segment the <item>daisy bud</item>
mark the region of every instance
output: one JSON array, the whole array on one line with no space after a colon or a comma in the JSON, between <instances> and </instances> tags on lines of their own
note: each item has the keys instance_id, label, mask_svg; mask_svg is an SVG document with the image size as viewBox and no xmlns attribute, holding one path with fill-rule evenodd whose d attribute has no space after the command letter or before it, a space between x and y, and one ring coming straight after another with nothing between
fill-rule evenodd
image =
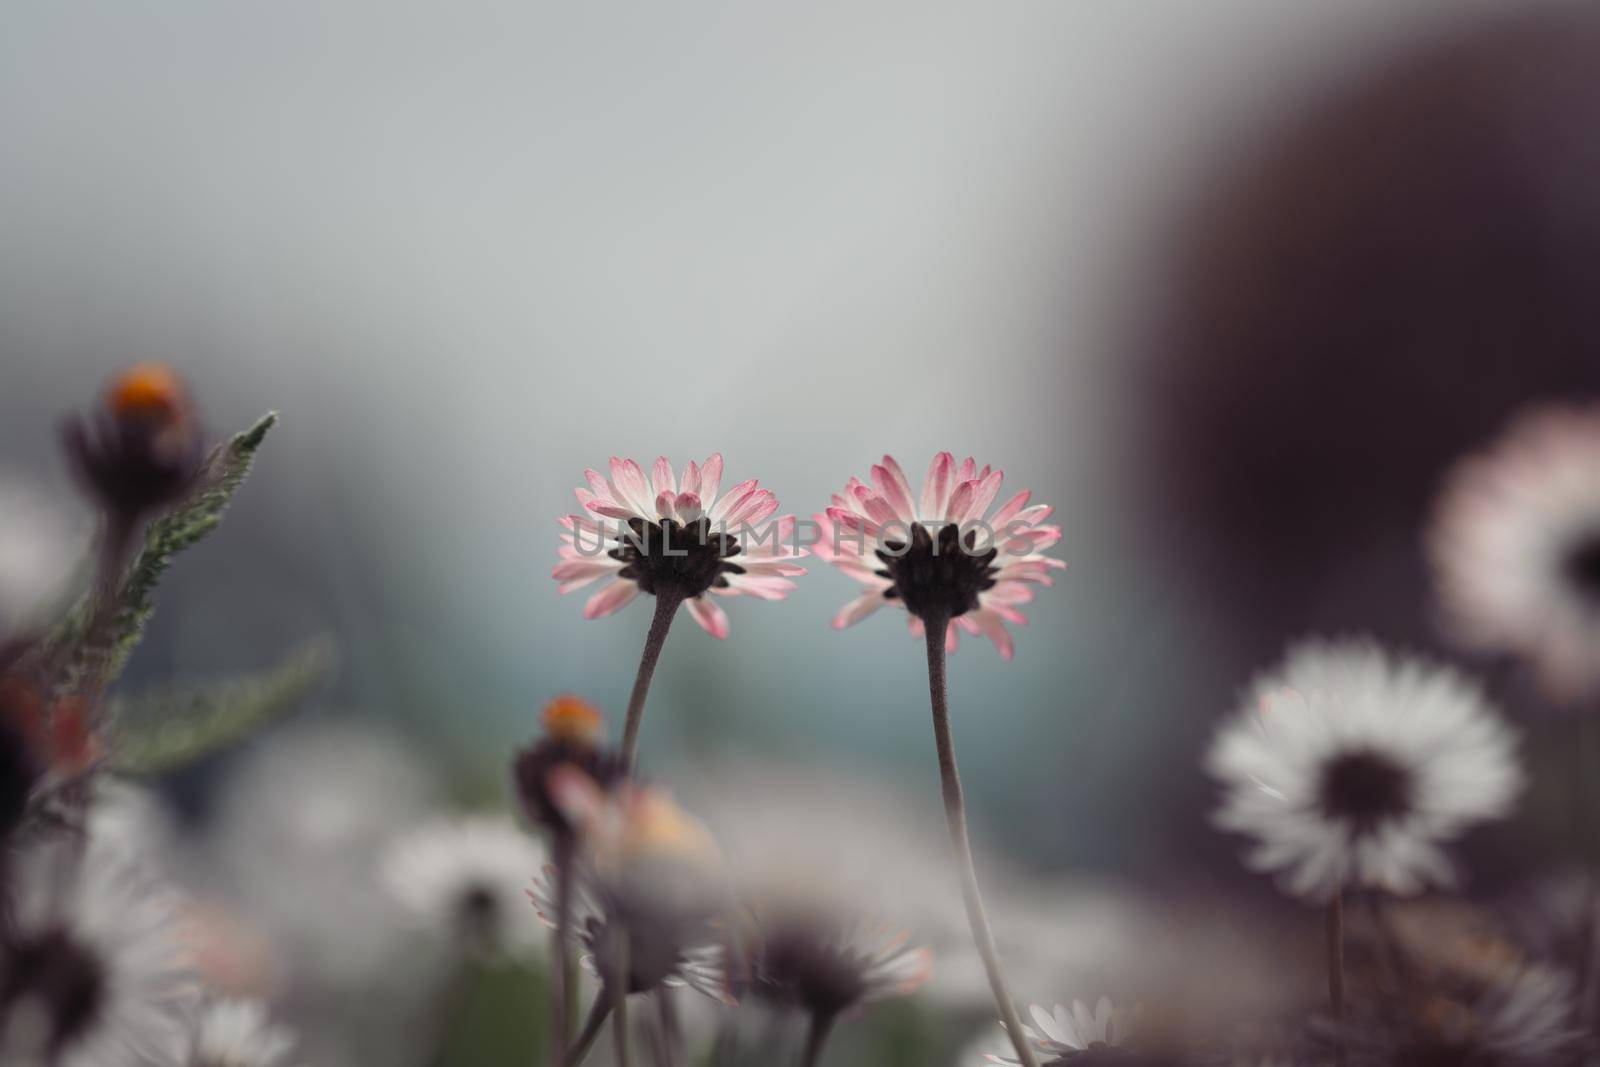
<instances>
[{"instance_id":1,"label":"daisy bud","mask_svg":"<svg viewBox=\"0 0 1600 1067\"><path fill-rule=\"evenodd\" d=\"M168 366L142 363L121 373L107 387L101 408L88 422L73 417L64 428L65 447L77 478L104 511L128 524L149 512L171 505L189 491L199 474L204 442L197 415L183 382Z\"/></svg>"},{"instance_id":2,"label":"daisy bud","mask_svg":"<svg viewBox=\"0 0 1600 1067\"><path fill-rule=\"evenodd\" d=\"M552 771L560 767L574 767L590 780L608 788L623 777L625 770L619 761L600 746L603 736L603 715L597 708L576 696L565 694L552 701L544 710L545 735L520 752L513 761L514 786L522 809L529 821L559 836L570 836L574 826L551 796L549 780Z\"/></svg>"}]
</instances>

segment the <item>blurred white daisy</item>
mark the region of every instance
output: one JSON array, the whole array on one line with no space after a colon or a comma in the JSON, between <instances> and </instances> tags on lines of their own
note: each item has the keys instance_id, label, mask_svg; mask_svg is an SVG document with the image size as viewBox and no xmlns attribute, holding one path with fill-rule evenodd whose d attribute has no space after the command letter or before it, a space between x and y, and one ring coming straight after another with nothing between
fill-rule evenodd
<instances>
[{"instance_id":1,"label":"blurred white daisy","mask_svg":"<svg viewBox=\"0 0 1600 1067\"><path fill-rule=\"evenodd\" d=\"M1034 1026L1024 1025L1024 1034L1029 1043L1040 1056L1042 1064L1053 1064L1081 1054L1120 1046L1129 1038L1133 1014L1116 1009L1108 997L1101 997L1092 1011L1082 1001L1074 1000L1070 1009L1058 1004L1052 1013L1035 1004L1029 1007ZM985 1058L992 1063L1018 1067L1018 1059L1001 1054L990 1054Z\"/></svg>"},{"instance_id":2,"label":"blurred white daisy","mask_svg":"<svg viewBox=\"0 0 1600 1067\"><path fill-rule=\"evenodd\" d=\"M1366 640L1307 641L1292 647L1282 667L1254 679L1241 710L1218 731L1205 763L1226 790L1215 822L1257 839L1248 861L1255 869L1277 873L1287 892L1323 901L1347 886L1380 888L1402 895L1453 881L1454 869L1440 846L1471 824L1508 814L1522 783L1513 734L1486 701L1479 687L1451 668L1416 659L1393 657Z\"/></svg>"},{"instance_id":3,"label":"blurred white daisy","mask_svg":"<svg viewBox=\"0 0 1600 1067\"><path fill-rule=\"evenodd\" d=\"M1546 408L1521 416L1489 450L1464 460L1447 476L1427 539L1444 620L1451 636L1466 647L1516 655L1531 665L1547 694L1563 703L1594 694L1600 683L1600 408Z\"/></svg>"},{"instance_id":4,"label":"blurred white daisy","mask_svg":"<svg viewBox=\"0 0 1600 1067\"><path fill-rule=\"evenodd\" d=\"M286 1067L296 1044L293 1032L272 1022L264 1004L253 1000L218 1000L209 1002L201 1008L195 1020L191 1051L185 1067Z\"/></svg>"},{"instance_id":5,"label":"blurred white daisy","mask_svg":"<svg viewBox=\"0 0 1600 1067\"><path fill-rule=\"evenodd\" d=\"M436 819L401 835L390 845L382 861L381 874L384 889L433 935L456 940L463 948L480 953L522 955L542 949L546 941L542 927L528 901L526 889L545 864L545 850L507 818L481 815Z\"/></svg>"},{"instance_id":6,"label":"blurred white daisy","mask_svg":"<svg viewBox=\"0 0 1600 1067\"><path fill-rule=\"evenodd\" d=\"M1402 996L1374 998L1359 1009L1343 1028L1330 1033L1343 1035L1352 1063L1365 1067L1414 1067L1418 1064L1491 1064L1509 1067L1545 1067L1554 1063L1585 1062L1583 1056L1574 1057L1584 1039L1572 978L1563 972L1538 966L1508 968L1485 986L1458 989L1435 983Z\"/></svg>"},{"instance_id":7,"label":"blurred white daisy","mask_svg":"<svg viewBox=\"0 0 1600 1067\"><path fill-rule=\"evenodd\" d=\"M76 871L63 888L58 874L72 867L62 845L41 846L18 856L16 916L0 961L0 1063L47 1061L60 1067L104 1067L108 1064L170 1067L184 1047L186 1018L196 992L182 943L175 895L120 849L108 843L91 841L76 863Z\"/></svg>"}]
</instances>

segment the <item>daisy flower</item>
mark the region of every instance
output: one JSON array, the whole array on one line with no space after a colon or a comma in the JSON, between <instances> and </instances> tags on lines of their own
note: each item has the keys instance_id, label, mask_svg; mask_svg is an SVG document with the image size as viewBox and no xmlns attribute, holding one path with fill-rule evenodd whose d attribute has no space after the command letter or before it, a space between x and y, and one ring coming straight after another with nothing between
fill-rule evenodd
<instances>
[{"instance_id":1,"label":"daisy flower","mask_svg":"<svg viewBox=\"0 0 1600 1067\"><path fill-rule=\"evenodd\" d=\"M698 625L720 640L730 632L725 611L709 597L747 595L769 600L783 600L795 586L790 579L805 572L794 561L808 553L794 543L794 516L772 519L779 505L774 494L749 479L721 493L723 458L719 452L699 466L691 460L677 476L667 458L657 458L648 477L635 460L610 459L610 480L594 469L585 470L588 487L575 490L583 511L562 518L561 561L552 572L563 594L605 578L610 581L585 604L584 618L601 618L617 611L644 592L673 607L684 602Z\"/></svg>"},{"instance_id":2,"label":"daisy flower","mask_svg":"<svg viewBox=\"0 0 1600 1067\"><path fill-rule=\"evenodd\" d=\"M1041 1062L1047 1065L1061 1063L1082 1054L1119 1047L1128 1039L1131 1028L1131 1015L1115 1008L1109 998L1101 996L1092 1011L1081 1001L1074 1000L1070 1009L1058 1004L1052 1013L1037 1005L1029 1006L1034 1025L1021 1027L1027 1042L1041 1057ZM989 1054L987 1062L1017 1067L1019 1060L1001 1055Z\"/></svg>"},{"instance_id":3,"label":"daisy flower","mask_svg":"<svg viewBox=\"0 0 1600 1067\"><path fill-rule=\"evenodd\" d=\"M63 894L55 876L64 858L57 847L40 847L23 856L15 922L0 958L0 1062L34 1062L39 1056L60 1067L101 1067L112 1063L154 1067L170 1065L183 1048L186 1015L196 992L181 938L180 919L174 895L118 849L107 843L91 841L78 861L76 875Z\"/></svg>"},{"instance_id":4,"label":"daisy flower","mask_svg":"<svg viewBox=\"0 0 1600 1067\"><path fill-rule=\"evenodd\" d=\"M821 530L816 554L867 587L867 591L843 607L833 619L834 628L847 627L891 603L907 609L912 635L920 637L929 621L945 628L947 651L955 651L960 631L989 637L1004 660L1012 659L1013 643L1005 624L1027 622L1018 607L1034 599L1033 585L1052 585L1050 571L1066 564L1043 553L1060 539L1061 528L1044 523L1053 509L1047 505L1030 505L1031 491L1021 490L990 511L1001 490L1003 473L968 458L958 464L949 451L934 457L919 493L914 494L899 464L889 455L871 469L870 484L853 477L824 513L814 517Z\"/></svg>"},{"instance_id":5,"label":"daisy flower","mask_svg":"<svg viewBox=\"0 0 1600 1067\"><path fill-rule=\"evenodd\" d=\"M270 1020L266 1007L258 1001L240 1000L217 1000L204 1005L195 1021L192 1049L186 1067L286 1067L296 1042L292 1032Z\"/></svg>"},{"instance_id":6,"label":"daisy flower","mask_svg":"<svg viewBox=\"0 0 1600 1067\"><path fill-rule=\"evenodd\" d=\"M1402 895L1453 882L1454 871L1441 846L1472 824L1508 814L1522 783L1512 733L1488 704L1479 687L1451 668L1416 659L1391 656L1367 640L1307 641L1292 647L1284 664L1252 681L1243 708L1218 731L1205 763L1226 791L1215 820L1221 827L1256 838L1250 866L1277 874L1288 893L1322 902L1349 887L1371 887Z\"/></svg>"},{"instance_id":7,"label":"daisy flower","mask_svg":"<svg viewBox=\"0 0 1600 1067\"><path fill-rule=\"evenodd\" d=\"M774 1008L800 1011L810 1019L810 1027L802 1065L815 1064L837 1018L879 1001L912 993L928 978L932 952L911 942L909 933L884 922L849 916L812 901L796 900L792 890L748 899L746 913L730 943L690 968L690 981L696 988L726 1002L752 1001Z\"/></svg>"},{"instance_id":8,"label":"daisy flower","mask_svg":"<svg viewBox=\"0 0 1600 1067\"><path fill-rule=\"evenodd\" d=\"M1460 463L1445 482L1426 541L1449 634L1466 647L1515 655L1531 665L1546 692L1563 703L1594 694L1600 683L1600 409L1543 408L1522 417L1489 449Z\"/></svg>"},{"instance_id":9,"label":"daisy flower","mask_svg":"<svg viewBox=\"0 0 1600 1067\"><path fill-rule=\"evenodd\" d=\"M525 954L541 946L540 926L527 911L525 887L545 863L544 849L505 818L481 816L438 818L400 836L390 845L382 865L382 881L389 894L430 932L442 937L453 938L470 951L486 954Z\"/></svg>"},{"instance_id":10,"label":"daisy flower","mask_svg":"<svg viewBox=\"0 0 1600 1067\"><path fill-rule=\"evenodd\" d=\"M947 824L957 861L969 925L999 1012L1024 1067L1038 1067L1025 1040L983 906L967 828L964 801L949 722L946 657L956 646L959 630L988 636L1005 661L1013 655L1012 639L1004 623L1027 621L1016 606L1033 599L1032 585L1051 585L1050 569L1065 565L1043 553L1060 538L1060 528L1043 523L1051 508L1041 505L1029 506L1030 492L1020 491L991 512L1004 478L1001 472L943 452L934 457L917 497L897 462L887 454L871 471L871 486L853 477L825 513L815 517L821 533L817 554L868 587L868 591L844 607L833 621L836 628L847 626L890 602L908 610L912 635L922 637L926 647L930 701Z\"/></svg>"},{"instance_id":11,"label":"daisy flower","mask_svg":"<svg viewBox=\"0 0 1600 1067\"><path fill-rule=\"evenodd\" d=\"M779 506L775 496L752 479L721 492L723 461L719 452L700 466L690 461L678 477L665 457L655 460L648 480L637 462L611 457L611 480L591 468L584 473L590 487L575 490L584 512L562 517L561 561L552 572L563 594L605 577L610 581L585 604L585 618L599 618L616 612L644 591L657 599L628 708L619 754L624 768L632 765L651 678L679 604L686 604L693 619L712 636L722 640L730 632L726 613L711 597L746 595L769 600L785 599L803 569L795 561L808 553L796 541L794 516L771 519Z\"/></svg>"}]
</instances>

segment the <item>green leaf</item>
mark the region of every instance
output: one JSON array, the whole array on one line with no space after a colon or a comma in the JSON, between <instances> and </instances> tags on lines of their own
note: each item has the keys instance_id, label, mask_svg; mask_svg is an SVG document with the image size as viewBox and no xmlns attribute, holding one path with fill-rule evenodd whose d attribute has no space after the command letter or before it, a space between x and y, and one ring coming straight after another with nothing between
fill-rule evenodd
<instances>
[{"instance_id":1,"label":"green leaf","mask_svg":"<svg viewBox=\"0 0 1600 1067\"><path fill-rule=\"evenodd\" d=\"M65 660L63 682L73 689L92 683L108 685L118 676L141 639L144 628L155 609L154 591L177 554L203 540L220 524L234 493L249 474L257 450L279 416L273 411L211 453L198 487L188 498L147 525L143 544L124 572L110 626L96 627L106 632L92 641L89 632L95 608L93 595L82 598L48 642Z\"/></svg>"},{"instance_id":2,"label":"green leaf","mask_svg":"<svg viewBox=\"0 0 1600 1067\"><path fill-rule=\"evenodd\" d=\"M114 724L108 739L112 770L126 775L155 776L178 770L242 740L269 723L293 710L329 676L335 660L332 642L321 639L298 648L273 667L259 674L239 676L198 688L160 690L115 703L111 720Z\"/></svg>"}]
</instances>

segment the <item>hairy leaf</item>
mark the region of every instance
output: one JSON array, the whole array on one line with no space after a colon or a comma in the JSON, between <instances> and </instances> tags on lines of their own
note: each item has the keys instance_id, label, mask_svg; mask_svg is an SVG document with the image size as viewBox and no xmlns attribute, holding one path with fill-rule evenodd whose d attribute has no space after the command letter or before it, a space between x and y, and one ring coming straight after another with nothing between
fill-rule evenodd
<instances>
[{"instance_id":1,"label":"hairy leaf","mask_svg":"<svg viewBox=\"0 0 1600 1067\"><path fill-rule=\"evenodd\" d=\"M50 644L64 660L63 682L71 689L88 684L108 685L118 676L141 639L145 625L154 611L154 591L177 554L204 539L219 525L235 491L247 477L259 447L279 416L272 411L211 453L197 490L171 510L148 524L142 546L127 567L117 593L110 624L95 626L100 634L90 634L95 607L93 594L83 597L52 637Z\"/></svg>"},{"instance_id":2,"label":"hairy leaf","mask_svg":"<svg viewBox=\"0 0 1600 1067\"><path fill-rule=\"evenodd\" d=\"M185 767L248 737L257 730L294 709L328 677L334 663L333 645L324 639L301 646L265 672L231 678L202 687L157 691L119 702L112 711L114 725L108 738L112 771L138 776L160 775Z\"/></svg>"}]
</instances>

